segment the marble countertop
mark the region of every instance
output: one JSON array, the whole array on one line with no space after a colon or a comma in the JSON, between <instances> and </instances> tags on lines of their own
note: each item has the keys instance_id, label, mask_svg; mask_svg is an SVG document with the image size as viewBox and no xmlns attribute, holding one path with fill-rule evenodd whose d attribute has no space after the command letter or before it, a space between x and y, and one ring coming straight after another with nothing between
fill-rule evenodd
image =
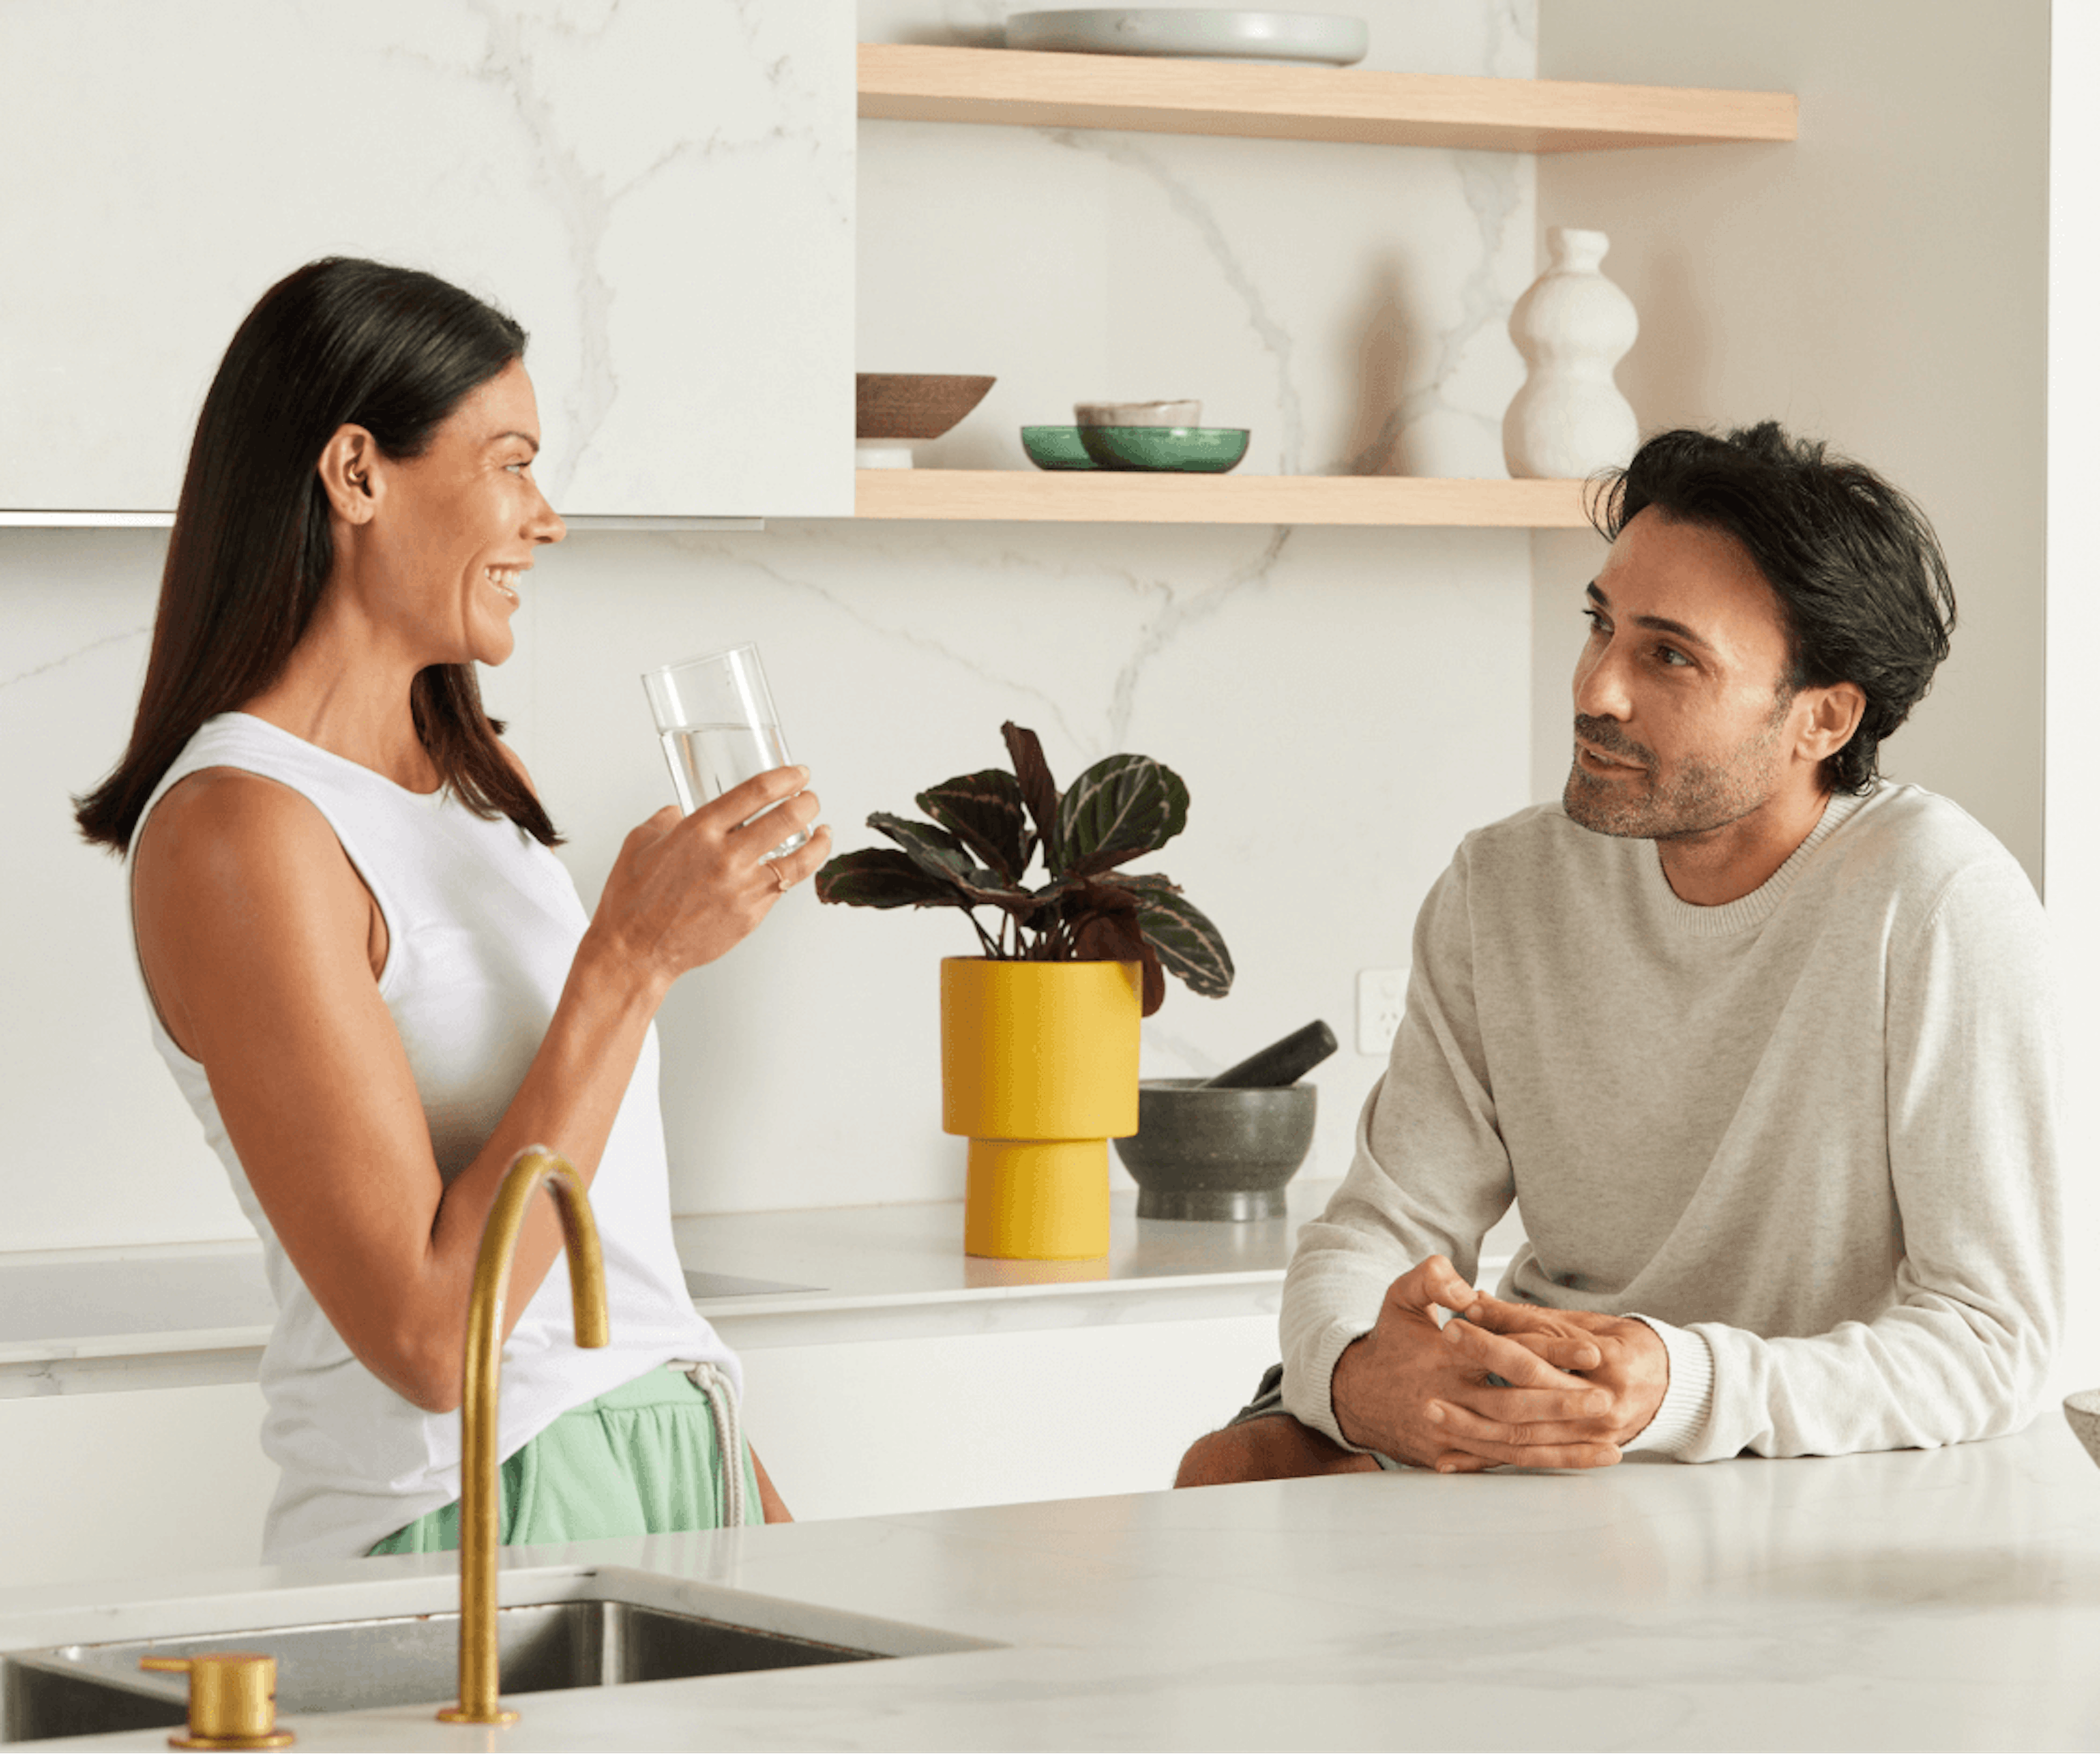
<instances>
[{"instance_id":1,"label":"marble countertop","mask_svg":"<svg viewBox=\"0 0 2100 1755\"><path fill-rule=\"evenodd\" d=\"M1274 1312L1298 1227L1323 1209L1335 1182L1299 1180L1290 1185L1288 1215L1264 1222L1207 1224L1139 1220L1134 1190L1113 1195L1110 1253L1104 1259L1075 1262L997 1262L964 1255L960 1201L695 1216L673 1219L674 1235L696 1307L736 1348ZM0 1397L254 1381L274 1315L255 1241L0 1256Z\"/></svg>"},{"instance_id":2,"label":"marble countertop","mask_svg":"<svg viewBox=\"0 0 2100 1755\"><path fill-rule=\"evenodd\" d=\"M304 1750L633 1748L2092 1748L2100 1728L2100 1478L2053 1409L2020 1435L1938 1451L1695 1466L1637 1460L1595 1474L1376 1475L930 1513L528 1550L507 1554L504 1599L526 1602L563 1568L617 1566L999 1642L999 1648L847 1665L515 1696L523 1721L506 1731L440 1727L423 1706L289 1719ZM0 1649L284 1624L290 1607L346 1612L386 1594L449 1590L448 1557L420 1556L139 1584L0 1593ZM104 1748L164 1748L165 1731L99 1738Z\"/></svg>"}]
</instances>

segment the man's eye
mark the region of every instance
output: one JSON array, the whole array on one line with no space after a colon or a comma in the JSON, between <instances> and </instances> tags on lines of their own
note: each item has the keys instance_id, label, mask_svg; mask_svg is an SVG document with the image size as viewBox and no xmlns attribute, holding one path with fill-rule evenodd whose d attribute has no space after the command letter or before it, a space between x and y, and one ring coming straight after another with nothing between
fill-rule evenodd
<instances>
[{"instance_id":1,"label":"man's eye","mask_svg":"<svg viewBox=\"0 0 2100 1755\"><path fill-rule=\"evenodd\" d=\"M1688 656L1674 648L1665 646L1657 648L1658 657L1665 664L1676 666L1688 666L1692 662Z\"/></svg>"},{"instance_id":2,"label":"man's eye","mask_svg":"<svg viewBox=\"0 0 2100 1755\"><path fill-rule=\"evenodd\" d=\"M1593 608L1585 608L1580 613L1589 624L1593 633L1601 634L1608 631L1601 613Z\"/></svg>"}]
</instances>

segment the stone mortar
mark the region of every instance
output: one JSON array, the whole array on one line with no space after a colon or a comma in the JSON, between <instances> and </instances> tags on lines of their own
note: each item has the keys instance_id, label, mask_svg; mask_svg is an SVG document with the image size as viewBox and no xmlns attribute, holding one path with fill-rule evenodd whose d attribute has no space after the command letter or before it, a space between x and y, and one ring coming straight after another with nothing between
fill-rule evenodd
<instances>
[{"instance_id":1,"label":"stone mortar","mask_svg":"<svg viewBox=\"0 0 2100 1755\"><path fill-rule=\"evenodd\" d=\"M2068 1423L2091 1457L2100 1464L2100 1388L2074 1393L2066 1398L2062 1407Z\"/></svg>"},{"instance_id":2,"label":"stone mortar","mask_svg":"<svg viewBox=\"0 0 2100 1755\"><path fill-rule=\"evenodd\" d=\"M1140 1082L1139 1132L1114 1142L1118 1154L1140 1188L1137 1215L1148 1219L1245 1220L1281 1216L1286 1211L1285 1185L1302 1164L1311 1146L1317 1114L1317 1087L1304 1083L1282 1087L1211 1090L1193 1078Z\"/></svg>"}]
</instances>

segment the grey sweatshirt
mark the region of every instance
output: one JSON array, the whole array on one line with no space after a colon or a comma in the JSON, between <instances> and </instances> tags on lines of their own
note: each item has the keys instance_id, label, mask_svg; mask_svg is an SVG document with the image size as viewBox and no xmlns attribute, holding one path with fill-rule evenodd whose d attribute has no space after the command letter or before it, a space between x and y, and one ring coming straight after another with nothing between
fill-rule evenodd
<instances>
[{"instance_id":1,"label":"grey sweatshirt","mask_svg":"<svg viewBox=\"0 0 2100 1755\"><path fill-rule=\"evenodd\" d=\"M1281 1316L1286 1407L1339 1442L1330 1392L1335 1360L1372 1325L1389 1282L1433 1252L1471 1280L1483 1233L1516 1201L1529 1239L1502 1281L1504 1298L1643 1317L1668 1347L1671 1382L1661 1410L1635 1444L1691 1461L1934 1446L2008 1432L2030 1419L2063 1320L2056 1018L2045 921L2031 884L2005 849L1956 805L1916 787L1884 784L1864 799L1837 795L1804 844L1759 890L1720 907L1686 905L1668 887L1654 844L1586 831L1555 805L1535 807L1467 836L1419 914L1405 1013L1387 1072L1364 1107L1353 1164L1321 1219L1304 1228L1286 1279Z\"/></svg>"}]
</instances>

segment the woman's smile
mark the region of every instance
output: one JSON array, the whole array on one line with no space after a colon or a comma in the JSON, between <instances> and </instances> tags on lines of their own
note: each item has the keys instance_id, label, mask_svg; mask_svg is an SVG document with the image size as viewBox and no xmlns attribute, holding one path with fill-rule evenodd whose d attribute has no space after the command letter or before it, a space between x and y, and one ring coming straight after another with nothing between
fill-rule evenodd
<instances>
[{"instance_id":1,"label":"woman's smile","mask_svg":"<svg viewBox=\"0 0 2100 1755\"><path fill-rule=\"evenodd\" d=\"M530 562L506 566L489 566L483 570L494 589L515 607L520 602L518 587L522 572L530 570Z\"/></svg>"}]
</instances>

